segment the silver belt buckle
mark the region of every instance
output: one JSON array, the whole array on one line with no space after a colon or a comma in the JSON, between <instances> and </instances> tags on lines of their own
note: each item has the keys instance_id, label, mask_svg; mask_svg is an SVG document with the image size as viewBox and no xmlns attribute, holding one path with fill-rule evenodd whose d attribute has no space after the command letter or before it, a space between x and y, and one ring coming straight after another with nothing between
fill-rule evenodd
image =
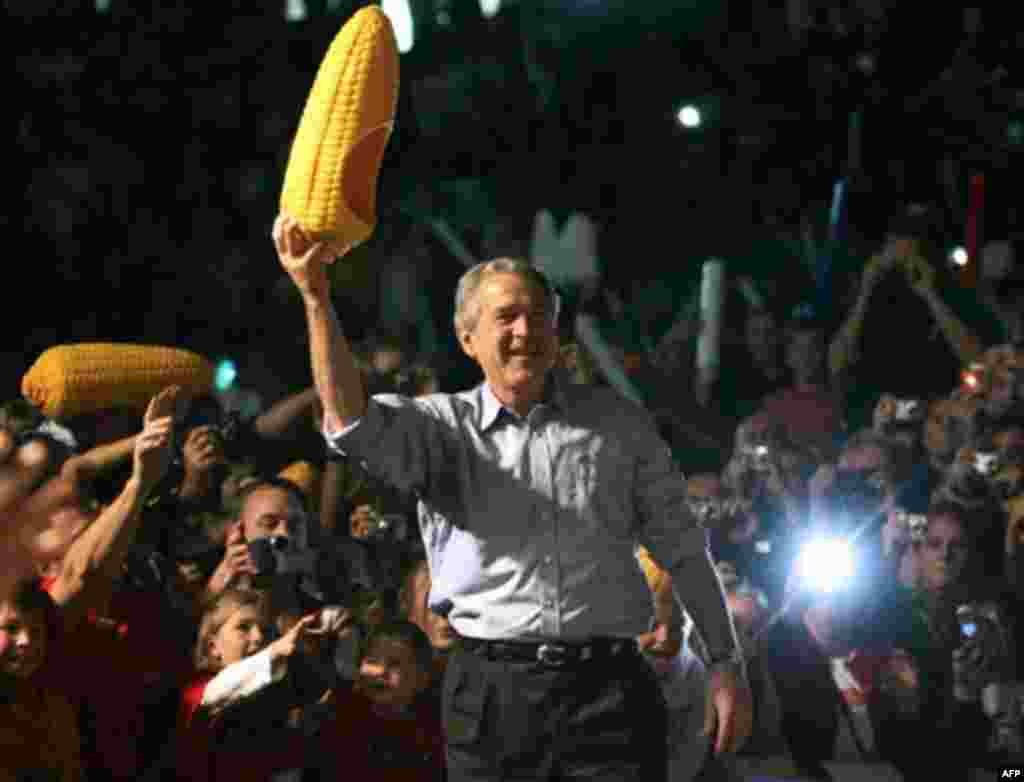
<instances>
[{"instance_id":1,"label":"silver belt buckle","mask_svg":"<svg viewBox=\"0 0 1024 782\"><path fill-rule=\"evenodd\" d=\"M552 667L560 667L566 664L568 660L564 650L555 645L543 644L537 650L537 660L540 662Z\"/></svg>"}]
</instances>

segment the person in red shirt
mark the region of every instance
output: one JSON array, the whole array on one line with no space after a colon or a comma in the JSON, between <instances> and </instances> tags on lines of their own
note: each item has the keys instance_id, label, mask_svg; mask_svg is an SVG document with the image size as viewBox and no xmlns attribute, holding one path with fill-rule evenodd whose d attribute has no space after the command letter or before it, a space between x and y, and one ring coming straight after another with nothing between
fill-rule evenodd
<instances>
[{"instance_id":1,"label":"person in red shirt","mask_svg":"<svg viewBox=\"0 0 1024 782\"><path fill-rule=\"evenodd\" d=\"M320 779L325 780L357 779L361 782L440 782L445 779L445 747L438 701L429 690L432 674L434 651L425 633L412 622L401 620L380 624L370 633L362 650L356 679L351 689L338 694L336 717L323 731L325 762Z\"/></svg>"},{"instance_id":2,"label":"person in red shirt","mask_svg":"<svg viewBox=\"0 0 1024 782\"><path fill-rule=\"evenodd\" d=\"M307 635L318 620L316 613L301 618L285 633L270 643L274 617L267 594L251 590L226 589L208 606L201 623L195 651L196 675L182 691L177 731L176 759L177 779L201 782L230 779L234 782L267 782L295 778L308 763L309 742L294 710L299 700L292 686L297 661L305 647Z\"/></svg>"},{"instance_id":3,"label":"person in red shirt","mask_svg":"<svg viewBox=\"0 0 1024 782\"><path fill-rule=\"evenodd\" d=\"M770 424L782 424L792 442L812 447L827 453L832 447L838 434L844 429L844 413L838 397L826 387L826 347L824 329L808 308L799 308L787 325L785 355L786 363L792 374L792 382L790 386L768 396L762 401L762 412Z\"/></svg>"},{"instance_id":4,"label":"person in red shirt","mask_svg":"<svg viewBox=\"0 0 1024 782\"><path fill-rule=\"evenodd\" d=\"M38 582L29 581L22 584L12 597L0 597L0 780L16 780L41 778L77 782L83 779L82 749L74 702L52 684L46 664L67 651L61 642L57 608Z\"/></svg>"}]
</instances>

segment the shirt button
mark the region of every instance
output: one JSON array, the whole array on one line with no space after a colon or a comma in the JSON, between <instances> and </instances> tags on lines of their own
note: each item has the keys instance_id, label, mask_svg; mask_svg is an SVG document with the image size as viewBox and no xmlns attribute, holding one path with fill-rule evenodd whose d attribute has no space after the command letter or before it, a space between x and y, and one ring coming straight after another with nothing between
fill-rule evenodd
<instances>
[{"instance_id":1,"label":"shirt button","mask_svg":"<svg viewBox=\"0 0 1024 782\"><path fill-rule=\"evenodd\" d=\"M544 564L550 566L553 564L553 557L549 555L548 555L544 557Z\"/></svg>"}]
</instances>

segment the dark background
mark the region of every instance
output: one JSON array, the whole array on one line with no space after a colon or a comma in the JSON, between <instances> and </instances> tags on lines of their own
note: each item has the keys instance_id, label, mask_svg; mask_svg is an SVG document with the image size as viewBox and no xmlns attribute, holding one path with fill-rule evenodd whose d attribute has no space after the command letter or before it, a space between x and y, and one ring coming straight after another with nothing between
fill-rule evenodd
<instances>
[{"instance_id":1,"label":"dark background","mask_svg":"<svg viewBox=\"0 0 1024 782\"><path fill-rule=\"evenodd\" d=\"M786 3L700 0L506 0L496 18L484 20L476 0L413 0L417 43L403 59L399 116L380 180L380 225L374 239L337 271L335 286L344 326L356 338L376 323L381 259L412 251L427 268L437 330L446 335L459 262L419 224L424 213L443 216L479 256L526 250L533 213L545 206L561 217L584 210L602 224L601 251L609 285L627 293L638 284L689 268L710 254L740 257L765 236L794 231L802 209L827 203L836 177L852 175L854 239L870 247L895 204L917 199L940 204L949 241L962 241L964 200L970 171L985 172L989 186L984 234L995 237L1016 231L1014 172L1020 160L1021 85L1012 55L1022 37L1001 4L980 4L981 30L966 35L963 8L939 4L805 1L807 26L793 27ZM22 0L4 4L7 70L8 205L4 212L8 277L2 376L7 398L17 394L19 377L43 349L65 341L107 340L171 344L239 360L243 378L275 395L309 381L301 309L281 276L269 237L290 141L321 57L340 26L363 2L307 0L308 19L286 22L283 2L111 0L109 11L98 14L94 0ZM847 127L853 110L860 110L863 130L859 165L850 166ZM706 122L697 132L681 129L674 114L684 102L701 106Z\"/></svg>"}]
</instances>

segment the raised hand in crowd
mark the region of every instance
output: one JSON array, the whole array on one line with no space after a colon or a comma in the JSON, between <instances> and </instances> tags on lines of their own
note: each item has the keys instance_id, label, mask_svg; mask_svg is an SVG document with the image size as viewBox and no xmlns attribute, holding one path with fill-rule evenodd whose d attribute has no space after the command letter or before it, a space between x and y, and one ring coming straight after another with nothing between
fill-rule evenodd
<instances>
[{"instance_id":1,"label":"raised hand in crowd","mask_svg":"<svg viewBox=\"0 0 1024 782\"><path fill-rule=\"evenodd\" d=\"M149 492L162 480L170 465L172 458L172 436L175 417L180 412L181 392L180 387L169 387L158 394L152 399L144 415L143 422L143 430L135 440L132 479L137 481L144 494Z\"/></svg>"},{"instance_id":2,"label":"raised hand in crowd","mask_svg":"<svg viewBox=\"0 0 1024 782\"><path fill-rule=\"evenodd\" d=\"M304 653L307 648L306 644L307 636L316 629L322 618L319 611L302 617L278 639L269 644L267 648L271 662L272 670L277 676L285 669L289 660L297 654Z\"/></svg>"},{"instance_id":3,"label":"raised hand in crowd","mask_svg":"<svg viewBox=\"0 0 1024 782\"><path fill-rule=\"evenodd\" d=\"M207 586L208 595L216 595L228 588L235 585L241 575L257 575L257 569L250 554L249 548L245 538L241 520L231 525L229 529L226 541L226 548L224 556L212 575Z\"/></svg>"},{"instance_id":4,"label":"raised hand in crowd","mask_svg":"<svg viewBox=\"0 0 1024 782\"><path fill-rule=\"evenodd\" d=\"M214 426L205 425L191 429L188 433L182 448L183 456L184 475L179 491L179 497L198 499L207 494L214 486L215 468L225 463L226 459L222 439Z\"/></svg>"},{"instance_id":5,"label":"raised hand in crowd","mask_svg":"<svg viewBox=\"0 0 1024 782\"><path fill-rule=\"evenodd\" d=\"M180 387L172 386L162 391L151 400L144 415L142 432L135 438L132 473L118 497L104 509L82 507L82 487L70 486L70 494L51 516L51 526L40 537L46 544L47 553L59 556L60 545L67 534L63 516L86 527L70 543L62 557L56 581L49 591L57 604L62 606L64 620L69 626L78 623L88 610L106 602L141 523L141 512L148 495L165 476L172 458L172 436L175 417L180 412L183 401ZM59 476L56 481L70 482Z\"/></svg>"}]
</instances>

